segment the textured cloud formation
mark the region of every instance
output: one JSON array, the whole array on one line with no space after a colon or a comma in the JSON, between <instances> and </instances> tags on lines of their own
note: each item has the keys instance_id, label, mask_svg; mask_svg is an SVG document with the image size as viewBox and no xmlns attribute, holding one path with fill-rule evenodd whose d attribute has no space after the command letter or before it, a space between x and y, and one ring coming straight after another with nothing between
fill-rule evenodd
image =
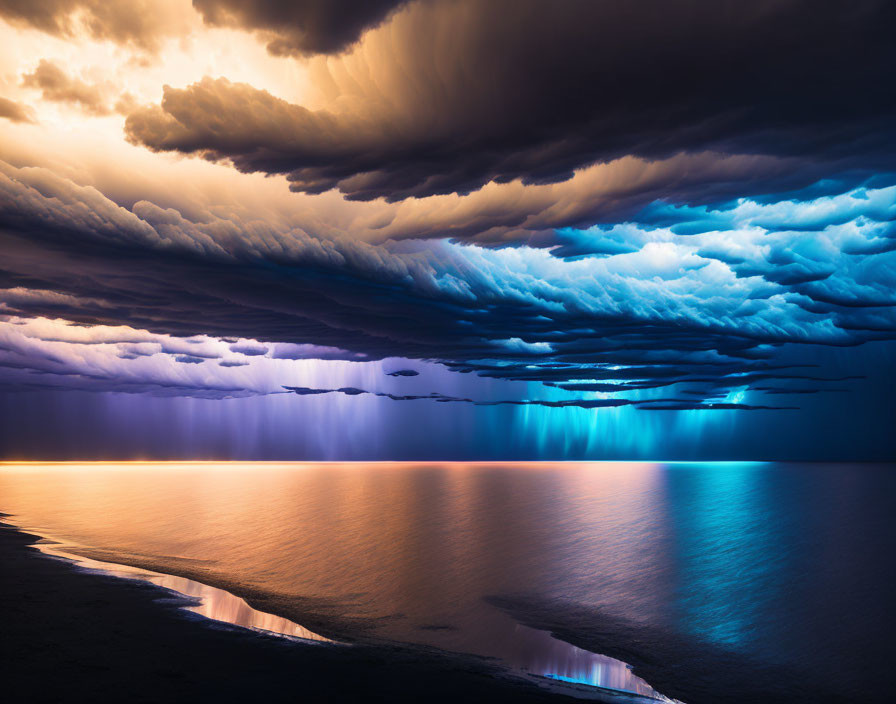
<instances>
[{"instance_id":1,"label":"textured cloud formation","mask_svg":"<svg viewBox=\"0 0 896 704\"><path fill-rule=\"evenodd\" d=\"M43 100L68 103L77 105L86 112L96 115L104 115L110 113L111 109L108 103L109 87L88 83L80 79L70 76L61 68L52 62L42 59L35 70L31 73L25 74L22 81L25 87L41 89Z\"/></svg>"},{"instance_id":2,"label":"textured cloud formation","mask_svg":"<svg viewBox=\"0 0 896 704\"><path fill-rule=\"evenodd\" d=\"M125 326L76 327L59 320L8 317L0 322L0 379L6 388L66 388L107 391L148 392L163 395L191 395L214 398L245 395L265 391L255 379L219 374L211 363L218 360L224 361L237 357L229 354L226 345L209 338L180 339L165 335L157 335Z\"/></svg>"},{"instance_id":3,"label":"textured cloud formation","mask_svg":"<svg viewBox=\"0 0 896 704\"><path fill-rule=\"evenodd\" d=\"M363 31L383 21L387 15L397 7L405 4L405 0L195 0L193 4L207 24L214 26L229 26L258 31L267 42L268 50L275 55L334 53L342 50L357 40Z\"/></svg>"},{"instance_id":4,"label":"textured cloud formation","mask_svg":"<svg viewBox=\"0 0 896 704\"><path fill-rule=\"evenodd\" d=\"M20 300L23 292L0 292L0 375L0 390L27 390L47 388L151 394L158 396L189 396L201 398L227 398L284 393L282 383L336 384L340 383L373 384L383 373L379 362L360 364L333 357L323 362L311 348L305 356L295 354L287 358L259 352L262 346L252 340L229 341L202 336L185 338L152 333L127 326L92 326L74 325L64 320L43 318L25 318L2 314L6 300Z\"/></svg>"},{"instance_id":5,"label":"textured cloud formation","mask_svg":"<svg viewBox=\"0 0 896 704\"><path fill-rule=\"evenodd\" d=\"M41 169L2 168L0 285L8 312L18 315L59 317L90 325L127 325L156 334L248 339L254 342L221 342L227 352L251 360L253 351L284 360L307 345L323 346L374 359L397 356L440 361L454 369L500 379L550 382L565 403L571 393L609 393L612 384L625 393L688 383L708 396L773 380L818 385L833 380L774 364L775 345L788 342L851 345L874 339L891 339L896 329L892 292L896 276L896 250L889 246L895 189L865 189L804 204L740 202L733 210L694 209L693 221L730 218L726 229L678 235L668 227L626 225L610 229L609 238L625 230L628 248L618 253L563 259L548 250L521 247L496 250L441 241L372 245L345 238L327 239L226 213L199 223L143 200L127 211L93 189L81 187ZM794 222L815 212L811 231L764 229L789 209ZM167 344L169 353L203 359L201 347ZM578 235L600 240L607 232L599 229Z\"/></svg>"},{"instance_id":6,"label":"textured cloud formation","mask_svg":"<svg viewBox=\"0 0 896 704\"><path fill-rule=\"evenodd\" d=\"M626 156L663 160L682 152L714 151L798 159L806 163L803 186L829 173L894 167L895 99L891 90L896 51L888 29L896 24L896 5L882 0L861 0L851 3L815 3L808 0L718 1L622 3L590 0L544 3L537 0L415 2L393 13L385 25L364 35L360 44L341 57L314 59L314 83L325 99L320 110L291 104L248 85L208 79L187 88L167 88L161 104L134 112L126 123L129 138L154 150L197 154L210 159L229 159L241 170L286 174L294 190L314 193L336 188L351 198L405 198L474 190L491 181L553 182L568 179L577 168ZM743 192L762 193L774 189L757 182Z\"/></svg>"},{"instance_id":7,"label":"textured cloud formation","mask_svg":"<svg viewBox=\"0 0 896 704\"><path fill-rule=\"evenodd\" d=\"M84 33L98 40L108 40L137 47L141 49L155 51L162 37L180 34L186 30L187 20L184 11L187 7L186 0L53 0L0 0L0 17L15 25L31 27L60 37L70 37Z\"/></svg>"},{"instance_id":8,"label":"textured cloud formation","mask_svg":"<svg viewBox=\"0 0 896 704\"><path fill-rule=\"evenodd\" d=\"M507 183L490 182L480 189L462 197L455 194L401 200L403 196L428 194L395 192L388 195L396 207L374 219L379 237L449 237L490 242L525 239L549 229L624 218L657 198L691 202L705 202L734 197L746 190L785 189L813 178L814 167L792 158L702 152L676 155L656 161L627 156L579 170L561 183L535 184L518 179ZM232 158L239 170L288 173L293 161L285 142L294 145L307 141L309 159L331 166L337 157L352 160L355 149L369 154L378 148L372 142L361 144L371 135L365 126L340 126L333 116L316 114L243 84L232 84L225 79L206 79L182 91L166 88L162 105L130 114L125 127L131 139L157 149L198 153L213 160ZM203 140L205 127L195 130L197 111L204 113L199 123L206 125L206 116L221 123L209 127L229 146L220 149ZM327 141L304 131L311 124L330 132L344 154L334 158ZM292 188L311 193L330 189L333 183L322 183L320 187L297 187L292 173L288 174ZM237 123L220 118L235 113L242 117ZM360 187L365 179L351 181Z\"/></svg>"}]
</instances>

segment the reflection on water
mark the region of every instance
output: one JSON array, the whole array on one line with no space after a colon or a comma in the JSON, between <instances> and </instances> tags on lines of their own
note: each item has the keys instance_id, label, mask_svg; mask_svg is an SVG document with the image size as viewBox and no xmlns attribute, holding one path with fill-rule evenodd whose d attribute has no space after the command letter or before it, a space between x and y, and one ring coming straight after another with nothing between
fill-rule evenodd
<instances>
[{"instance_id":1,"label":"reflection on water","mask_svg":"<svg viewBox=\"0 0 896 704\"><path fill-rule=\"evenodd\" d=\"M634 675L626 664L613 658L581 649L552 637L549 633L520 625L515 628L514 641L507 657L508 662L517 669L568 683L581 684L634 693L653 699L671 701L657 692L644 680Z\"/></svg>"},{"instance_id":2,"label":"reflection on water","mask_svg":"<svg viewBox=\"0 0 896 704\"><path fill-rule=\"evenodd\" d=\"M768 664L797 668L816 681L866 689L886 670L878 666L895 626L889 586L894 582L896 472L885 466L736 463L676 464L634 463L431 463L203 464L0 465L0 508L26 529L100 550L103 559L144 565L241 592L251 590L276 597L278 613L300 624L307 613L288 604L328 603L343 619L326 632L339 634L345 623L363 623L363 635L495 658L530 673L651 695L653 691L621 662L579 649L528 627L495 606L493 597L518 597L541 605L570 604L583 614L688 644L688 653L711 647ZM315 624L328 616L315 613Z\"/></svg>"},{"instance_id":3,"label":"reflection on water","mask_svg":"<svg viewBox=\"0 0 896 704\"><path fill-rule=\"evenodd\" d=\"M81 568L127 579L138 579L190 598L192 602L181 607L204 617L254 630L303 640L337 644L338 642L315 633L286 618L254 609L243 599L224 590L187 578L125 565L94 560L65 551L65 547L54 541L37 543L38 549L45 554L73 561ZM592 653L556 639L546 632L518 625L507 662L511 666L523 672L571 683L635 693L648 699L672 702L633 674L627 664L607 656Z\"/></svg>"},{"instance_id":4,"label":"reflection on water","mask_svg":"<svg viewBox=\"0 0 896 704\"><path fill-rule=\"evenodd\" d=\"M186 578L123 565L99 561L65 552L54 544L40 543L36 546L45 554L74 561L81 568L100 571L106 574L129 579L138 579L191 598L194 602L183 607L192 612L207 618L251 629L304 640L332 643L337 642L313 632L285 618L254 609L241 598L224 590Z\"/></svg>"}]
</instances>

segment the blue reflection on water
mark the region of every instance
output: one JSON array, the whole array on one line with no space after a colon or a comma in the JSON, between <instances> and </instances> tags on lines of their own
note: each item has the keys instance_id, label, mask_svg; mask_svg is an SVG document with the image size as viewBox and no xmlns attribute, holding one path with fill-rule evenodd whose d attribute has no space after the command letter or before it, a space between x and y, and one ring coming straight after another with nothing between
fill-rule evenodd
<instances>
[{"instance_id":1,"label":"blue reflection on water","mask_svg":"<svg viewBox=\"0 0 896 704\"><path fill-rule=\"evenodd\" d=\"M774 575L786 569L786 552L775 552L775 539L780 527L769 503L775 497L765 495L763 477L768 468L765 463L740 462L732 463L670 464L664 477L671 504L670 521L675 537L677 574L678 578L676 606L680 612L679 623L690 633L720 645L737 647L752 639L769 602L774 599L776 587Z\"/></svg>"}]
</instances>

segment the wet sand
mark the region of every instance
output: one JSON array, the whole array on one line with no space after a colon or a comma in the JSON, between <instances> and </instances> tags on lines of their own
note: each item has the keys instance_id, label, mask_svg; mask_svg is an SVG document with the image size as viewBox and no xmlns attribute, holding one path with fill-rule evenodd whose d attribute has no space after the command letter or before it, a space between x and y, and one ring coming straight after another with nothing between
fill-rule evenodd
<instances>
[{"instance_id":1,"label":"wet sand","mask_svg":"<svg viewBox=\"0 0 896 704\"><path fill-rule=\"evenodd\" d=\"M79 570L72 563L43 555L33 545L39 538L0 523L0 681L5 702L93 701L163 702L168 701L362 702L372 701L459 702L562 702L576 699L516 677L482 659L454 656L418 648L361 645L341 646L299 642L231 626L197 616L182 608L184 601L150 584ZM601 695L603 701L633 702L637 697Z\"/></svg>"}]
</instances>

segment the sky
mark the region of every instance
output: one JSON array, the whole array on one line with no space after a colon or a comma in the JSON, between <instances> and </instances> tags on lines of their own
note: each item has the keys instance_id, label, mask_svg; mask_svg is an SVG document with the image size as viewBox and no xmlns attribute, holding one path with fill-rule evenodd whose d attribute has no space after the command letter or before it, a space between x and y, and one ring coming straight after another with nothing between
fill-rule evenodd
<instances>
[{"instance_id":1,"label":"sky","mask_svg":"<svg viewBox=\"0 0 896 704\"><path fill-rule=\"evenodd\" d=\"M537 0L0 0L0 413L0 459L483 459L896 460L896 91L896 5L888 0L754 0L563 0L550 4Z\"/></svg>"}]
</instances>

